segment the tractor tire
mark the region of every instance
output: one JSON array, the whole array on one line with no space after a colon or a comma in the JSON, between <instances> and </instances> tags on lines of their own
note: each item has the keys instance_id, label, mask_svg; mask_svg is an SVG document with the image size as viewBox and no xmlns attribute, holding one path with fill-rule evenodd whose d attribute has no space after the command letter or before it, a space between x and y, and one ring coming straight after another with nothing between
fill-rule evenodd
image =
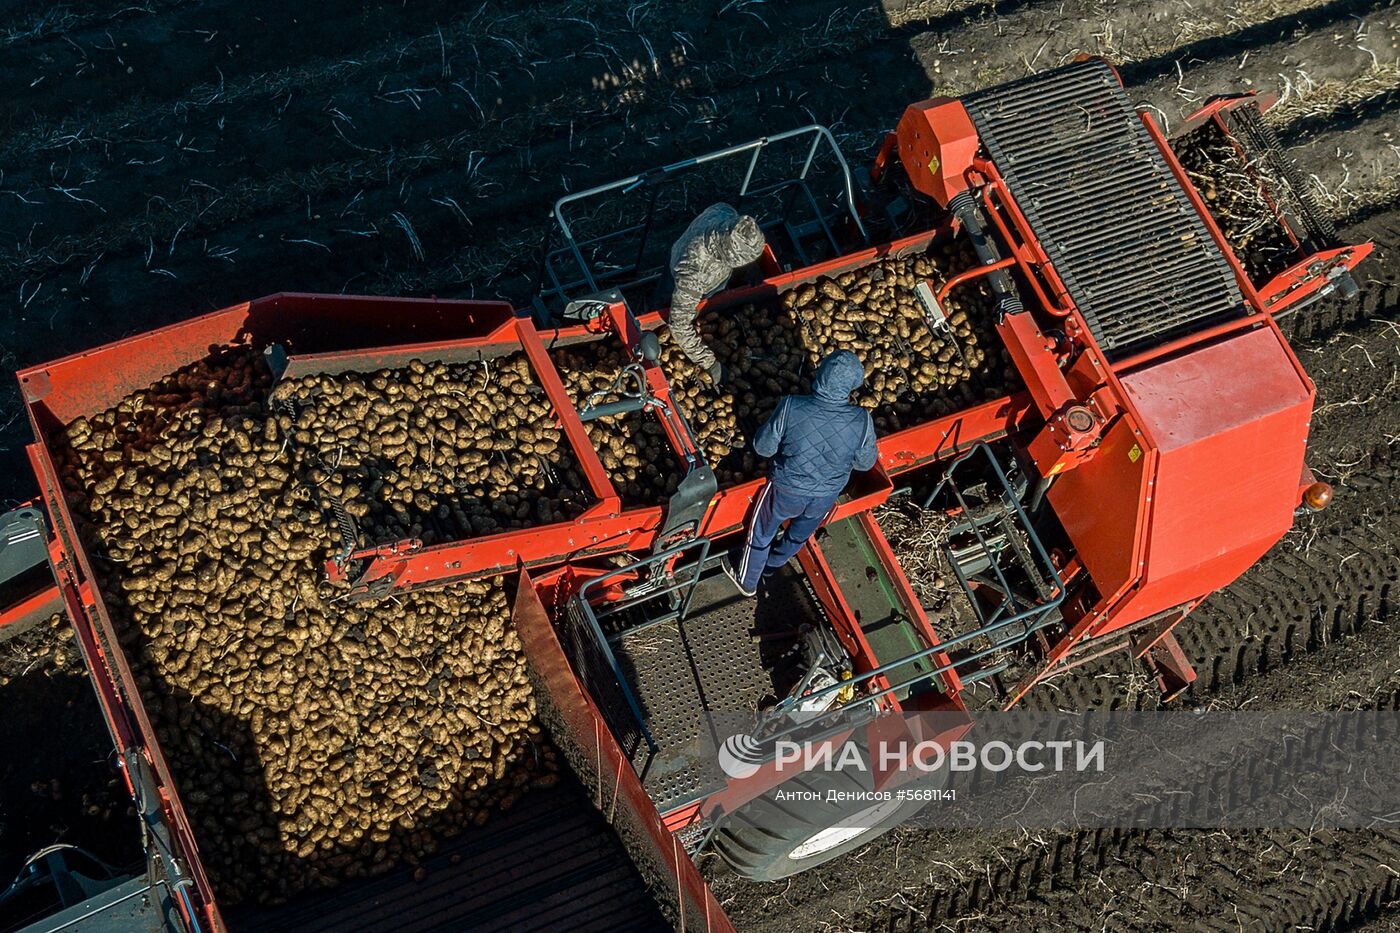
<instances>
[{"instance_id":1,"label":"tractor tire","mask_svg":"<svg viewBox=\"0 0 1400 933\"><path fill-rule=\"evenodd\" d=\"M916 815L925 805L925 801L894 799L872 803L859 800L827 801L828 792L869 792L869 775L840 770L814 770L805 772L780 786L782 790L799 792L797 800L777 801L773 791L751 800L723 818L712 839L717 853L739 874L754 881L776 881L817 866L863 846ZM935 775L913 783L922 789L940 786Z\"/></svg>"}]
</instances>

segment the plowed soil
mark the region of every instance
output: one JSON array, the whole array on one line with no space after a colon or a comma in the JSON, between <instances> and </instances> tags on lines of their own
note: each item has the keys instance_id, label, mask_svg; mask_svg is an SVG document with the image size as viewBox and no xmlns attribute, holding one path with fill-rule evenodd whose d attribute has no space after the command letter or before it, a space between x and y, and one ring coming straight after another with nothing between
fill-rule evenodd
<instances>
[{"instance_id":1,"label":"plowed soil","mask_svg":"<svg viewBox=\"0 0 1400 933\"><path fill-rule=\"evenodd\" d=\"M814 120L832 126L853 164L862 163L908 101L963 92L1092 53L1115 59L1132 95L1173 126L1211 93L1277 90L1283 99L1269 117L1347 239L1376 241L1357 300L1313 306L1287 323L1319 390L1308 462L1339 491L1334 507L1305 521L1235 585L1212 598L1178 631L1201 676L1186 704L1284 708L1395 707L1400 700L1400 637L1394 628L1400 521L1395 449L1400 440L1400 185L1400 10L1384 0L1164 0L1130 5L1092 0L799 0L785 5L717 0L625 4L564 0L472 5L327 1L319 4L0 0L0 292L9 310L0 326L0 363L12 369L265 293L296 290L528 299L549 204L563 192ZM1025 839L905 830L787 883L754 886L707 862L717 894L741 929L1290 929L1395 928L1400 837L1377 833L1080 833ZM1154 702L1142 678L1116 662L1057 680L1036 702L1074 707L1148 707ZM21 454L30 433L12 387L0 387L0 495L17 500L34 494ZM94 716L70 735L103 756L103 728ZM55 841L40 830L15 853Z\"/></svg>"}]
</instances>

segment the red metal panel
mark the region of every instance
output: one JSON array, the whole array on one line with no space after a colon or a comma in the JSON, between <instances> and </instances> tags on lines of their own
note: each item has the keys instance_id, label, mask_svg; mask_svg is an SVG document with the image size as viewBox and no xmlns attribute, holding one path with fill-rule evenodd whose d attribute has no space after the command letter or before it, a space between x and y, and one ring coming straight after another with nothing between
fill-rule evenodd
<instances>
[{"instance_id":1,"label":"red metal panel","mask_svg":"<svg viewBox=\"0 0 1400 933\"><path fill-rule=\"evenodd\" d=\"M1242 333L1122 377L1123 385L1142 417L1143 431L1160 455L1152 501L1145 581L1131 603L1115 617L1114 628L1221 588L1250 566L1291 527L1312 405L1313 389L1299 374L1280 335L1270 327Z\"/></svg>"},{"instance_id":2,"label":"red metal panel","mask_svg":"<svg viewBox=\"0 0 1400 933\"><path fill-rule=\"evenodd\" d=\"M1155 454L1135 431L1130 417L1125 415L1112 423L1105 432L1097 456L1074 469L1059 474L1046 495L1100 594L1110 599L1136 578L1143 559L1139 544L1140 531L1147 515L1144 501L1148 493L1149 470Z\"/></svg>"},{"instance_id":3,"label":"red metal panel","mask_svg":"<svg viewBox=\"0 0 1400 933\"><path fill-rule=\"evenodd\" d=\"M20 599L16 602L0 610L0 630L17 625L12 631L19 632L54 614L62 611L63 603L57 587L53 585L48 585Z\"/></svg>"},{"instance_id":4,"label":"red metal panel","mask_svg":"<svg viewBox=\"0 0 1400 933\"><path fill-rule=\"evenodd\" d=\"M392 341L460 338L485 333L510 320L511 306L501 302L453 301L285 293L237 305L17 372L25 398L44 430L105 409L172 372L207 355L210 347L242 343L286 343L294 352L323 352L370 347Z\"/></svg>"},{"instance_id":5,"label":"red metal panel","mask_svg":"<svg viewBox=\"0 0 1400 933\"><path fill-rule=\"evenodd\" d=\"M110 733L120 753L134 748L143 752L158 782L162 808L180 857L194 883L202 921L215 931L225 930L191 827L128 662L122 652L111 617L93 581L95 577L87 554L78 546L74 524L48 451L37 443L27 448L54 531L49 548L56 579ZM131 777L123 772L130 792L132 785Z\"/></svg>"},{"instance_id":6,"label":"red metal panel","mask_svg":"<svg viewBox=\"0 0 1400 933\"><path fill-rule=\"evenodd\" d=\"M946 206L953 196L967 189L966 172L971 167L980 143L976 130L962 102L953 98L939 97L908 106L901 118L896 129L899 156L914 187Z\"/></svg>"},{"instance_id":7,"label":"red metal panel","mask_svg":"<svg viewBox=\"0 0 1400 933\"><path fill-rule=\"evenodd\" d=\"M915 425L880 438L877 445L882 466L891 476L940 460L947 459L981 441L998 438L1013 430L1034 407L1029 393L1019 392L1014 395L984 402L954 413Z\"/></svg>"},{"instance_id":8,"label":"red metal panel","mask_svg":"<svg viewBox=\"0 0 1400 933\"><path fill-rule=\"evenodd\" d=\"M1259 288L1261 302L1271 313L1279 314L1292 305L1307 298L1330 282L1329 274L1352 270L1373 251L1374 244L1368 241L1357 245L1314 253L1278 274Z\"/></svg>"},{"instance_id":9,"label":"red metal panel","mask_svg":"<svg viewBox=\"0 0 1400 933\"><path fill-rule=\"evenodd\" d=\"M1065 377L1055 352L1056 342L1042 332L1029 311L1007 315L995 326L1037 405L1042 416L1047 419L1076 398Z\"/></svg>"}]
</instances>

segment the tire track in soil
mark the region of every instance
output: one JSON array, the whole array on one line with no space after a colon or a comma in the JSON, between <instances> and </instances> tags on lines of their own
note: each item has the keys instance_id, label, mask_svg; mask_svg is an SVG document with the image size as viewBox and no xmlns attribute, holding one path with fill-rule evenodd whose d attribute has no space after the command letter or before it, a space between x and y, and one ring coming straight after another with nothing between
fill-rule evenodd
<instances>
[{"instance_id":1,"label":"tire track in soil","mask_svg":"<svg viewBox=\"0 0 1400 933\"><path fill-rule=\"evenodd\" d=\"M927 896L901 891L881 905L858 912L850 928L867 930L1016 929L1033 917L1039 929L1085 929L1107 923L1108 929L1345 929L1396 903L1400 834L1395 831L1334 831L1256 830L1224 833L1195 830L1097 830L1049 834L1016 842L960 871L944 863L949 872ZM1297 706L1301 695L1309 709L1400 710L1400 630L1392 624L1371 637L1334 645L1287 668L1281 668L1242 689L1225 690L1220 699L1224 708L1285 709ZM1287 779L1286 763L1282 770L1256 776L1262 782Z\"/></svg>"},{"instance_id":2,"label":"tire track in soil","mask_svg":"<svg viewBox=\"0 0 1400 933\"><path fill-rule=\"evenodd\" d=\"M1182 831L1139 832L1102 830L1063 836L960 890L943 891L922 908L905 905L867 923L858 917L855 928L894 931L1005 929L1077 930L1340 930L1371 917L1400 896L1400 834L1363 831L1289 832L1244 831L1207 833Z\"/></svg>"}]
</instances>

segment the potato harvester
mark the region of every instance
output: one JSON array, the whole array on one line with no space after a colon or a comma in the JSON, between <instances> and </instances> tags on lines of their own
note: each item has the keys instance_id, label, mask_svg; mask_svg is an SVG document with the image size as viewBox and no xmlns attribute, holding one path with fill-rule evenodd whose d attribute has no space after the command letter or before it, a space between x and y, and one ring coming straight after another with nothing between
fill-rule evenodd
<instances>
[{"instance_id":1,"label":"potato harvester","mask_svg":"<svg viewBox=\"0 0 1400 933\"><path fill-rule=\"evenodd\" d=\"M514 619L532 665L543 718L568 759L624 833L653 895L690 929L730 927L688 856L711 846L745 876L768 881L814 866L865 843L921 806L907 800L875 813L809 807L800 818L774 821L768 792L785 780L823 791L844 788L840 774L779 775L771 751L781 735L809 735L830 716L826 742L903 711L946 713L940 742L966 731L981 707L1013 708L1035 686L1109 652L1128 652L1174 697L1196 676L1172 632L1205 597L1236 579L1328 494L1303 463L1315 392L1277 318L1325 295L1354 293L1350 272L1372 247L1339 243L1259 115L1269 102L1251 94L1216 98L1186 121L1187 130L1214 120L1258 177L1261 200L1296 252L1286 270L1253 282L1150 113L1135 109L1109 63L1089 58L1005 85L908 106L868 170L851 172L828 130L811 125L560 198L532 305L282 294L226 309L19 373L37 442L28 449L43 501L8 524L0 558L41 538L48 547L21 563L50 562L134 794L163 833L153 865L172 924L200 930L226 927L182 806L61 489L49 446L64 423L107 407L223 343L278 347L268 357L280 377L396 368L415 360L472 361L523 351L587 480L588 508L573 519L456 541L364 540L345 522L345 548L325 558L329 581L361 600L476 576L519 573ZM708 201L723 199L758 217L770 244L758 274L705 302L702 316L780 297L805 285L967 238L978 263L917 288L933 327L958 289L989 288L986 312L1022 385L1003 397L972 400L880 437L878 466L854 477L822 532L752 600L739 599L715 559L735 543L763 480L721 485L703 455L656 348L666 295L659 288L671 235ZM630 410L657 418L687 475L666 504L641 507L622 502L583 425ZM874 512L897 494L937 521L939 552L960 612L924 607ZM599 340L623 346L631 363L610 392L574 405L550 359L551 349ZM759 709L760 727L745 739L755 767L742 777L715 775L711 742L724 740L719 713ZM53 604L52 593L24 594L5 617L17 621ZM416 909L412 885L398 893L403 918Z\"/></svg>"}]
</instances>

